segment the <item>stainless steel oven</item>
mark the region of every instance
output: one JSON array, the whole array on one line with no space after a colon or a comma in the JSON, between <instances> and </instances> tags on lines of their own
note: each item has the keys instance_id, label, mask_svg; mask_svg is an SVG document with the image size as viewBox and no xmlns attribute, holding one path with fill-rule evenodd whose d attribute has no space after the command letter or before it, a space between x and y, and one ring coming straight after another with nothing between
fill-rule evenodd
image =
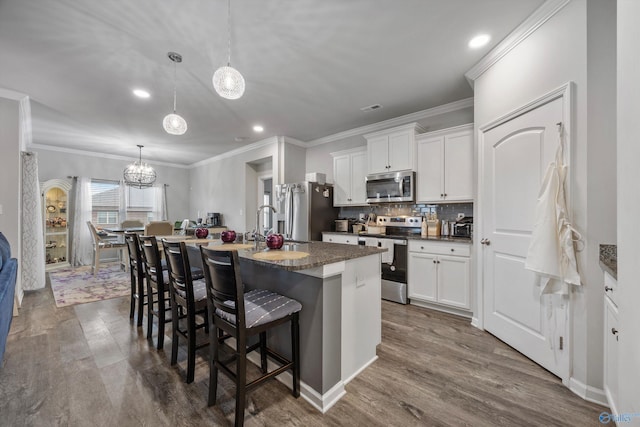
<instances>
[{"instance_id":1,"label":"stainless steel oven","mask_svg":"<svg viewBox=\"0 0 640 427\"><path fill-rule=\"evenodd\" d=\"M366 188L366 203L396 202L412 202L415 198L415 172L408 171L403 172L387 173L382 174L368 175L365 180Z\"/></svg>"}]
</instances>

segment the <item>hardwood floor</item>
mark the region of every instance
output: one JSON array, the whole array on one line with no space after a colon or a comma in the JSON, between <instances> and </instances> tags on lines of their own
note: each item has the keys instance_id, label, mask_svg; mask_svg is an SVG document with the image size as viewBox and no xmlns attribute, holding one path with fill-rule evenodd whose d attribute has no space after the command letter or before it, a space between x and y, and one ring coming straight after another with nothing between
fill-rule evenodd
<instances>
[{"instance_id":1,"label":"hardwood floor","mask_svg":"<svg viewBox=\"0 0 640 427\"><path fill-rule=\"evenodd\" d=\"M535 426L598 426L598 415L608 409L583 400L564 387L558 379L492 336L470 326L468 320L413 306L405 306L383 301L383 340L378 350L379 359L346 386L347 394L323 416L302 398L296 400L282 384L274 380L248 394L245 425L250 426ZM233 425L234 407L233 384L221 374L217 406L207 408L208 372L205 349L198 354L195 383L185 385L186 353L181 351L177 367L169 366L170 352L157 351L146 339L146 328L137 328L128 318L129 302L127 297L57 309L49 287L44 290L26 293L19 317L14 318L5 356L5 366L0 371L0 426L202 426Z\"/></svg>"}]
</instances>

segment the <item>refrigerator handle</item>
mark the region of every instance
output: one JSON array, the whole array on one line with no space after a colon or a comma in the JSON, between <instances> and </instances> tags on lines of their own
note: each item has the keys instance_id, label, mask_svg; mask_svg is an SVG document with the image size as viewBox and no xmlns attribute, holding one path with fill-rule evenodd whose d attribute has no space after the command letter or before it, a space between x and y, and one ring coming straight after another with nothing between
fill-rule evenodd
<instances>
[{"instance_id":1,"label":"refrigerator handle","mask_svg":"<svg viewBox=\"0 0 640 427\"><path fill-rule=\"evenodd\" d=\"M294 216L293 209L294 211L293 200L293 192L291 186L286 186L285 209L285 238L291 238L293 229L293 224Z\"/></svg>"}]
</instances>

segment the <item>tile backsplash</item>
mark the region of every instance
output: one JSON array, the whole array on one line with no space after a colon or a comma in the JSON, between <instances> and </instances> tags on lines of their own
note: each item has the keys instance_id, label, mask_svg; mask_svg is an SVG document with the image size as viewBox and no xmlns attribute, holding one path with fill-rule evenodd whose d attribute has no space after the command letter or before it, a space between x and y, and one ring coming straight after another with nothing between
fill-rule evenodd
<instances>
[{"instance_id":1,"label":"tile backsplash","mask_svg":"<svg viewBox=\"0 0 640 427\"><path fill-rule=\"evenodd\" d=\"M376 215L397 216L405 215L410 216L423 216L429 213L436 213L438 218L442 220L452 221L456 220L458 213L462 213L467 217L473 217L473 203L426 204L404 204L400 203L396 204L391 203L387 204L353 207L340 207L339 218L352 218L357 219L360 213L375 213Z\"/></svg>"}]
</instances>

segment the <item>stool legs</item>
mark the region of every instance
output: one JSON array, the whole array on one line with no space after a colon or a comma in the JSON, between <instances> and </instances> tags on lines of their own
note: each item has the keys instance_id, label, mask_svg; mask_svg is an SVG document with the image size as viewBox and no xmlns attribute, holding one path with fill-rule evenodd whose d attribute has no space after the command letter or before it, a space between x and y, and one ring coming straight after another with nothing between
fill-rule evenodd
<instances>
[{"instance_id":1,"label":"stool legs","mask_svg":"<svg viewBox=\"0 0 640 427\"><path fill-rule=\"evenodd\" d=\"M214 325L210 328L209 335L210 340L209 363L210 368L209 387L208 406L214 405L216 400L218 380L218 370L217 363L219 359L218 351L220 343L218 337L219 337L218 328Z\"/></svg>"},{"instance_id":2,"label":"stool legs","mask_svg":"<svg viewBox=\"0 0 640 427\"><path fill-rule=\"evenodd\" d=\"M267 373L267 340L266 331L259 334L260 344L261 367L262 373L265 374Z\"/></svg>"},{"instance_id":3,"label":"stool legs","mask_svg":"<svg viewBox=\"0 0 640 427\"><path fill-rule=\"evenodd\" d=\"M246 355L246 334L240 333L237 338L237 348L236 352L238 357L237 361L236 384L236 396L235 419L235 426L243 426L244 420L244 413L246 401L246 366L247 362Z\"/></svg>"},{"instance_id":4,"label":"stool legs","mask_svg":"<svg viewBox=\"0 0 640 427\"><path fill-rule=\"evenodd\" d=\"M292 315L291 324L292 359L293 363L292 375L293 379L292 389L292 393L294 397L298 398L300 394L300 351L299 328L299 313L297 312Z\"/></svg>"}]
</instances>

